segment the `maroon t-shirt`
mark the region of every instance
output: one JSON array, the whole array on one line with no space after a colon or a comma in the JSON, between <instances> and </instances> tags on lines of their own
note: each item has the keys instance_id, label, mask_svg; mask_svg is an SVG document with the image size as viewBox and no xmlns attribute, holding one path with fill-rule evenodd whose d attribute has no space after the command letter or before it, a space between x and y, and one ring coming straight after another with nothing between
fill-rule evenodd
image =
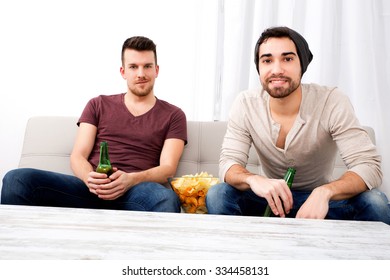
<instances>
[{"instance_id":1,"label":"maroon t-shirt","mask_svg":"<svg viewBox=\"0 0 390 280\"><path fill-rule=\"evenodd\" d=\"M120 170L127 172L133 172L146 170L158 166L161 152L166 139L174 138L184 140L187 144L187 126L186 117L183 111L179 108L165 101L157 99L154 107L143 115L135 117L129 111L125 105L124 100L125 93L115 95L101 95L90 100L87 104L79 120L78 124L83 122L91 124L97 127L97 134L94 147L89 157L89 161L95 169L99 161L100 149L100 142L107 140L110 160L112 165Z\"/></svg>"}]
</instances>

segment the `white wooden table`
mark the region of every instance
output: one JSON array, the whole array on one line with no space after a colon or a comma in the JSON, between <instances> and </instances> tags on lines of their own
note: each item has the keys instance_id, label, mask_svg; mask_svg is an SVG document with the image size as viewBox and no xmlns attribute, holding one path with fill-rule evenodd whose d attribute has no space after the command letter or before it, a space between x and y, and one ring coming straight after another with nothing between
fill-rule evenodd
<instances>
[{"instance_id":1,"label":"white wooden table","mask_svg":"<svg viewBox=\"0 0 390 280\"><path fill-rule=\"evenodd\" d=\"M0 260L16 260L33 259L44 260L55 259L59 260L102 259L120 260L187 259L234 259L303 260L346 259L350 260L367 259L390 259L390 226L379 222L366 222L292 219L183 214L81 209L0 205Z\"/></svg>"}]
</instances>

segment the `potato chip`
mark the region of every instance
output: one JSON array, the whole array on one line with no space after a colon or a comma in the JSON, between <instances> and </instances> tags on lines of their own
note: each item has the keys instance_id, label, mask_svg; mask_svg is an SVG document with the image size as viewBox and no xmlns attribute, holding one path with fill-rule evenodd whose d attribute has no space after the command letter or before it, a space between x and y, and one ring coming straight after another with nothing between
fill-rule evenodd
<instances>
[{"instance_id":1,"label":"potato chip","mask_svg":"<svg viewBox=\"0 0 390 280\"><path fill-rule=\"evenodd\" d=\"M215 184L219 183L219 179L214 177L206 172L201 172L200 174L196 173L195 175L186 175L179 177L171 178L169 181L173 189L179 197L182 207L186 213L207 213L207 209L205 201L208 189Z\"/></svg>"}]
</instances>

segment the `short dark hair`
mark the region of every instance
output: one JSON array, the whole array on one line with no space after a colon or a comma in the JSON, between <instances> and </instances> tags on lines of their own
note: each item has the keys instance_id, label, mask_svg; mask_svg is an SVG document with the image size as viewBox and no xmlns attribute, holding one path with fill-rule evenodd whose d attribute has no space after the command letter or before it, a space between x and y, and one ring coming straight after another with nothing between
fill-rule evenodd
<instances>
[{"instance_id":1,"label":"short dark hair","mask_svg":"<svg viewBox=\"0 0 390 280\"><path fill-rule=\"evenodd\" d=\"M300 60L301 70L301 76L303 75L307 68L313 57L313 56L310 50L307 42L302 35L295 31L287 27L282 26L280 27L274 27L264 30L257 42L255 48L254 61L256 65L256 69L259 73L259 51L260 45L270 38L283 38L287 37L293 41L296 47L298 56Z\"/></svg>"},{"instance_id":2,"label":"short dark hair","mask_svg":"<svg viewBox=\"0 0 390 280\"><path fill-rule=\"evenodd\" d=\"M124 54L126 49L131 49L139 51L153 51L155 58L155 63L157 66L157 57L156 46L154 42L150 39L146 37L140 36L135 36L129 38L123 43L121 55L122 65L124 62Z\"/></svg>"}]
</instances>

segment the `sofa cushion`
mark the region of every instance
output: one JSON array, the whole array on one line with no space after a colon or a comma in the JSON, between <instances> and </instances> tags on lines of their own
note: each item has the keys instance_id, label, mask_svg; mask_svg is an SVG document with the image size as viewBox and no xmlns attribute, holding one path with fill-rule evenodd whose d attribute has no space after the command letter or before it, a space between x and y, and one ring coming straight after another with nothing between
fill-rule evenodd
<instances>
[{"instance_id":1,"label":"sofa cushion","mask_svg":"<svg viewBox=\"0 0 390 280\"><path fill-rule=\"evenodd\" d=\"M75 138L77 130L77 117L49 116L37 116L29 119L26 127L19 167L30 167L53 171L68 174L72 174L69 158ZM185 147L184 152L181 158L176 176L199 173L205 171L217 177L219 166L219 156L222 142L225 134L227 123L222 121L216 122L206 122L188 121L188 143ZM247 169L254 173L262 174L261 166L257 155L253 147L250 150ZM338 155L335 162L334 177L338 178L346 169L345 165ZM375 135L372 127L365 127L374 143L375 141Z\"/></svg>"},{"instance_id":2,"label":"sofa cushion","mask_svg":"<svg viewBox=\"0 0 390 280\"><path fill-rule=\"evenodd\" d=\"M206 122L188 121L187 125L188 135L188 143L185 148L178 167L177 176L199 173L203 171L207 172L215 177L217 177L219 173L219 158L221 149L221 145L226 131L227 123L222 121L210 122ZM247 168L252 172L261 173L261 169L258 157L254 149L251 149Z\"/></svg>"}]
</instances>

